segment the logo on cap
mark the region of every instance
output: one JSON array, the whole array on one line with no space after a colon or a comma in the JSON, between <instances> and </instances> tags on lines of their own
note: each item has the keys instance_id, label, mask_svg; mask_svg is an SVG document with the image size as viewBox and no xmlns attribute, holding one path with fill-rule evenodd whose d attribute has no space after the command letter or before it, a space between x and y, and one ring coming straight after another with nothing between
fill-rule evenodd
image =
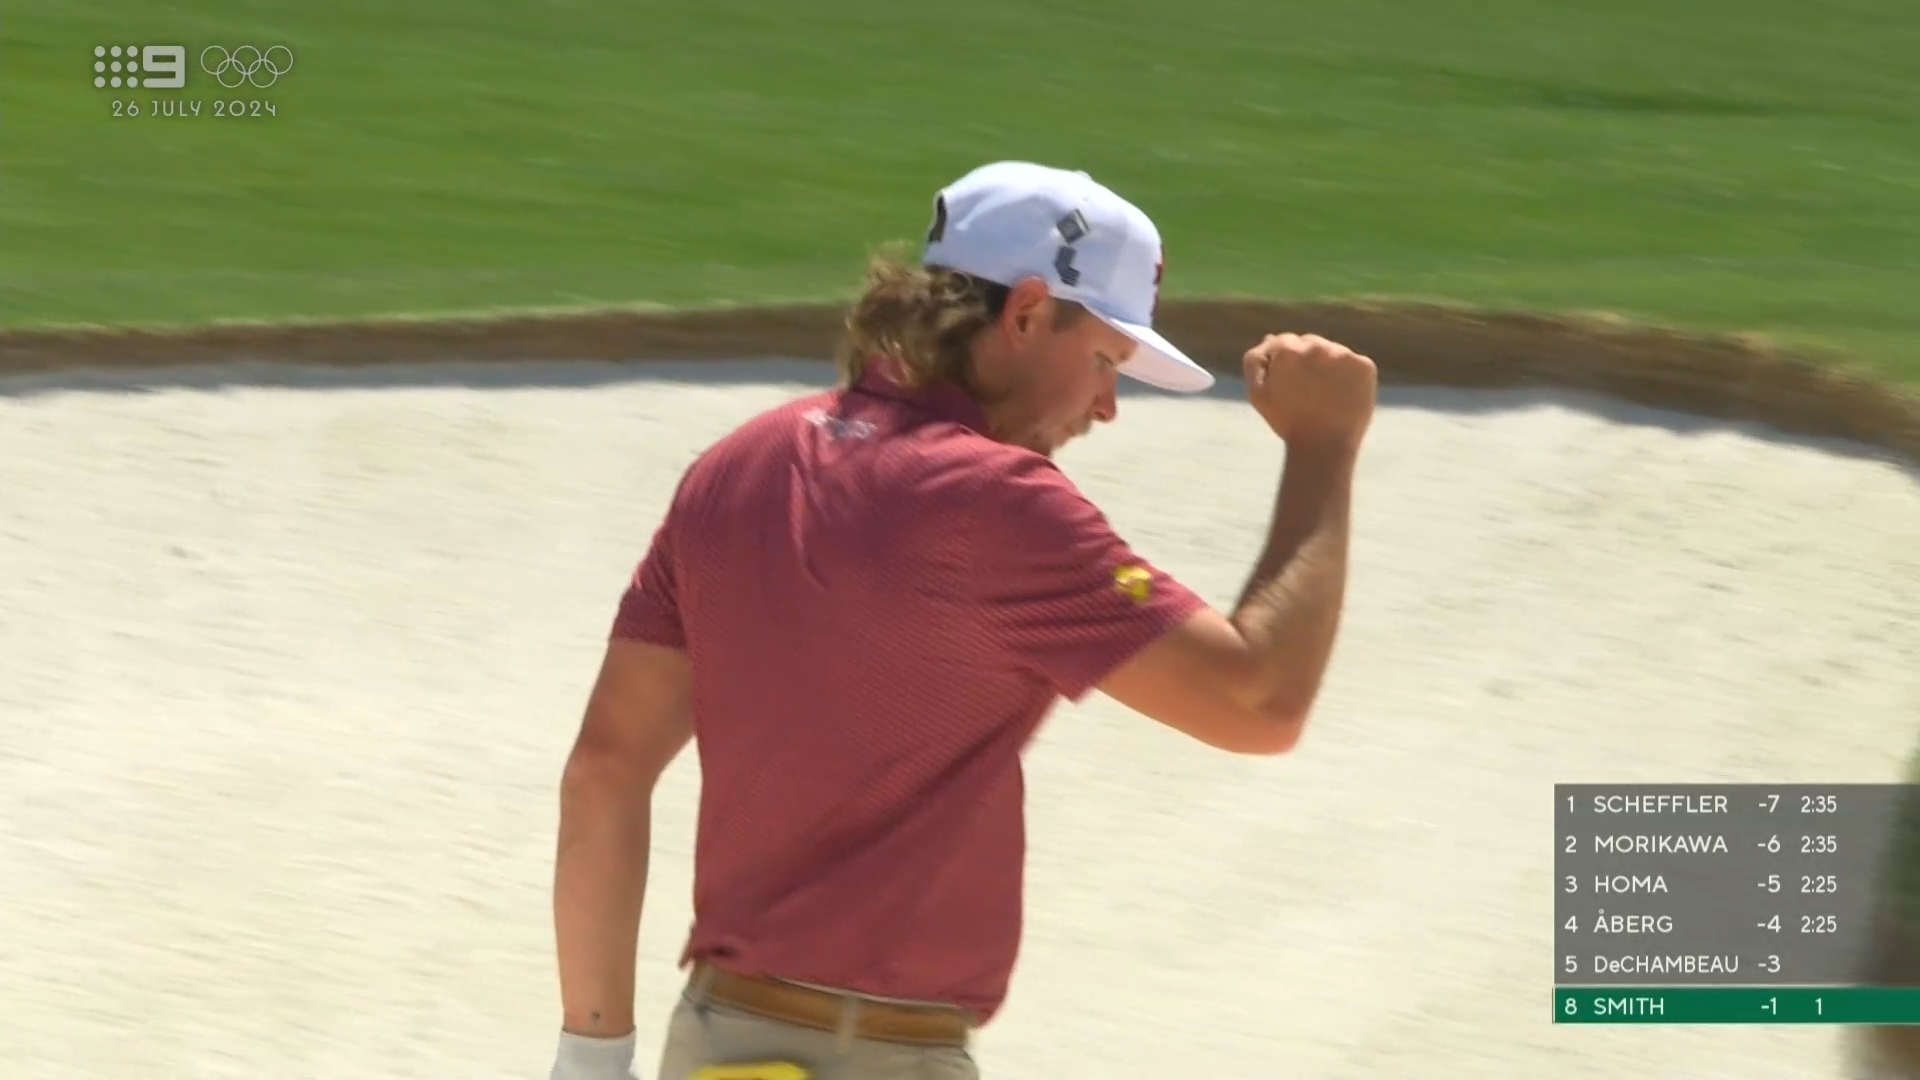
<instances>
[{"instance_id":1,"label":"logo on cap","mask_svg":"<svg viewBox=\"0 0 1920 1080\"><path fill-rule=\"evenodd\" d=\"M1073 245L1090 233L1090 226L1081 212L1077 208L1056 223L1056 228L1065 243L1056 253L1053 265L1062 282L1070 287L1076 286L1080 278L1080 271L1073 265L1077 252Z\"/></svg>"}]
</instances>

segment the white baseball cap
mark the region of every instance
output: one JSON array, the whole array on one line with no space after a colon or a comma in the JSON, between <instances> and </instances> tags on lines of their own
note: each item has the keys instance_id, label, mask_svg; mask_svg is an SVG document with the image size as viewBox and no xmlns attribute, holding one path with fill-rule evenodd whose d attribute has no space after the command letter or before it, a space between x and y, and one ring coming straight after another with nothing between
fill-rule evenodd
<instances>
[{"instance_id":1,"label":"white baseball cap","mask_svg":"<svg viewBox=\"0 0 1920 1080\"><path fill-rule=\"evenodd\" d=\"M939 191L932 220L922 264L965 273L1011 287L1028 276L1043 279L1053 297L1076 302L1133 339L1140 345L1121 369L1122 373L1160 389L1191 393L1211 388L1215 377L1152 329L1164 262L1160 233L1149 217L1135 206L1085 173L1018 161L1003 161L981 166Z\"/></svg>"}]
</instances>

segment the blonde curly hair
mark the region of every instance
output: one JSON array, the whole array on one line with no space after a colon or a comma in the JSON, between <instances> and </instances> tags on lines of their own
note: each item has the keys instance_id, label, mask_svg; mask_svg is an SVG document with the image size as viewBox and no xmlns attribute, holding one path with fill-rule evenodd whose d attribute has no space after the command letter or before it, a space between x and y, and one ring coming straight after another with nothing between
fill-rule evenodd
<instances>
[{"instance_id":1,"label":"blonde curly hair","mask_svg":"<svg viewBox=\"0 0 1920 1080\"><path fill-rule=\"evenodd\" d=\"M1006 286L947 268L923 266L903 256L896 247L875 252L867 266L864 290L849 311L835 361L846 386L859 382L874 359L889 358L897 363L901 380L914 389L941 381L955 382L973 393L970 351L972 340L1000 317L1011 290ZM1087 311L1077 303L1055 299L1054 329L1063 329L1078 321Z\"/></svg>"}]
</instances>

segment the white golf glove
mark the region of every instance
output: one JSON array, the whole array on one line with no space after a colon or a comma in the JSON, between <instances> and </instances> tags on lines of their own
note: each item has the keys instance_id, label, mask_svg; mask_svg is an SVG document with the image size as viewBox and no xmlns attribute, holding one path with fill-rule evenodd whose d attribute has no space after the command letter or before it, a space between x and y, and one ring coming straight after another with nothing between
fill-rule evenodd
<instances>
[{"instance_id":1,"label":"white golf glove","mask_svg":"<svg viewBox=\"0 0 1920 1080\"><path fill-rule=\"evenodd\" d=\"M549 1080L639 1080L632 1068L638 1031L619 1038L596 1038L561 1031L556 1056Z\"/></svg>"}]
</instances>

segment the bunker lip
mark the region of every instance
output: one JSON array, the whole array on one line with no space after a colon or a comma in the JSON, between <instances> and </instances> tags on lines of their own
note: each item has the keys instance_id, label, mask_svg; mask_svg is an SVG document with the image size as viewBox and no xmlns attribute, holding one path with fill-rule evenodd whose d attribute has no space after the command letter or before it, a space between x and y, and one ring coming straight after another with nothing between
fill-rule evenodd
<instances>
[{"instance_id":1,"label":"bunker lip","mask_svg":"<svg viewBox=\"0 0 1920 1080\"><path fill-rule=\"evenodd\" d=\"M1199 362L1222 375L1237 376L1243 350L1276 329L1326 335L1367 353L1379 363L1383 386L1437 386L1476 389L1538 388L1582 392L1718 420L1758 424L1791 435L1850 440L1920 463L1920 394L1878 378L1802 359L1749 337L1695 335L1608 319L1477 311L1423 304L1282 303L1242 300L1168 300L1157 321ZM300 323L223 324L167 330L104 328L0 331L0 376L249 363L361 366L430 362L732 360L744 357L827 358L837 344L845 309L833 303L659 311L614 311Z\"/></svg>"}]
</instances>

